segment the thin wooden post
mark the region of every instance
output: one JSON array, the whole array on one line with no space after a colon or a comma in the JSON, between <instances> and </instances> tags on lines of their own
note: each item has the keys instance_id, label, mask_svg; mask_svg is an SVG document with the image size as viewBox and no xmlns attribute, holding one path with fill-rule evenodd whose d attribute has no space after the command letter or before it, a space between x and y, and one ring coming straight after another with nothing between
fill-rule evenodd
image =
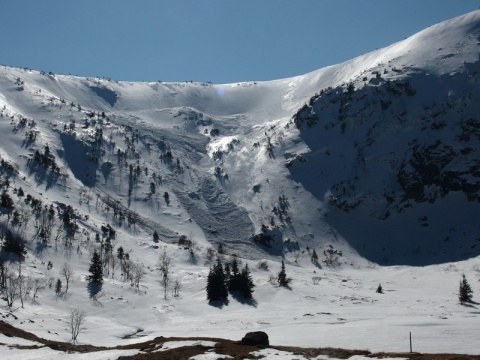
<instances>
[{"instance_id":1,"label":"thin wooden post","mask_svg":"<svg viewBox=\"0 0 480 360\"><path fill-rule=\"evenodd\" d=\"M412 339L411 332L409 333L410 343L410 353L412 353Z\"/></svg>"}]
</instances>

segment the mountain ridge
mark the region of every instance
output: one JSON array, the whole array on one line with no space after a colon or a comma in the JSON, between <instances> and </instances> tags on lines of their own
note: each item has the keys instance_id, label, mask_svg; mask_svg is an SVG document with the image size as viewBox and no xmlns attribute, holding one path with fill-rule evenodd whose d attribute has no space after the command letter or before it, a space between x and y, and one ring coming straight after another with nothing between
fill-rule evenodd
<instances>
[{"instance_id":1,"label":"mountain ridge","mask_svg":"<svg viewBox=\"0 0 480 360\"><path fill-rule=\"evenodd\" d=\"M203 164L198 171L213 174L212 180L219 177L216 171L225 172L229 181L216 182L216 190L234 200L232 205L247 208L248 217L256 219L241 232L246 239L259 232L260 227L278 216L246 206L241 200L246 191L251 202L271 202L268 206L270 213L275 207L275 196L282 196L281 190L258 200L260 194L251 190L256 186L271 180L258 174L270 159L277 163L270 171L283 173L276 157L287 157L288 167L292 163L290 158L304 160L304 154L318 146L318 141L311 142L312 132L305 138L301 118L310 116L310 122L316 116L329 116L338 111L338 115L329 126L334 127L339 118L358 115L340 113L361 105L347 103L363 97L362 121L372 121L372 103L378 102L379 90L383 95L379 105L396 117L406 115L390 104L400 95L400 101L433 102L430 87L456 87L452 70L467 74L468 81L475 83L478 59L479 23L480 11L475 11L433 26L384 49L374 51L346 62L292 78L260 83L253 82L221 85L185 83L136 83L73 77L4 68L3 97L4 114L11 113L18 117L35 118L38 114L38 101L44 115L54 110L48 109L55 103L60 104L60 114L52 117L60 124L87 119L96 112L107 112L109 120L121 126L135 127L134 131L170 139L169 147L187 162L185 150ZM179 200L197 214L204 229L219 213L205 222L187 194L198 191L204 179L180 195ZM309 243L310 231L290 231L282 224L283 238L302 237L304 245ZM258 179L258 185L238 182L232 174L246 172ZM335 184L328 183L322 194L314 195L317 201L313 208L323 208L324 197ZM331 103L324 102L322 111L315 109L313 115L301 114L329 97ZM403 180L405 193L412 193L415 185L405 183L409 175L396 174ZM337 232L326 224L315 229L313 233ZM347 128L360 126L355 121L341 122L342 132ZM83 185L91 186L80 173L85 170L75 170L73 178L82 179ZM285 180L278 183L279 188L291 188L293 184L287 180L292 171ZM242 156L251 148L260 150L253 158ZM435 74L441 77L438 85L428 80ZM291 111L306 102L310 104L292 115ZM69 103L71 108L83 109L77 114L65 110ZM27 93L34 98L27 103L21 101ZM96 177L98 170L93 167L89 176ZM320 241L324 243L337 239L338 235ZM410 85L410 78L417 78L415 88ZM292 125L300 129L300 138L296 133ZM383 261L375 256L368 259L378 262ZM342 246L344 252L348 247L348 239ZM326 148L328 133L321 146ZM206 237L212 242L215 238L207 233ZM317 193L318 189L310 187L310 192ZM252 160L262 166L249 165ZM233 236L226 242L236 243ZM186 164L187 169L194 169L192 164ZM184 188L189 186L187 181L180 186ZM59 149L68 157L69 151ZM73 163L66 158L68 168ZM433 51L434 61L428 58ZM241 147L239 155L234 148ZM112 166L113 175L118 167ZM210 162L204 157L207 152ZM303 211L297 207L296 212Z\"/></svg>"}]
</instances>

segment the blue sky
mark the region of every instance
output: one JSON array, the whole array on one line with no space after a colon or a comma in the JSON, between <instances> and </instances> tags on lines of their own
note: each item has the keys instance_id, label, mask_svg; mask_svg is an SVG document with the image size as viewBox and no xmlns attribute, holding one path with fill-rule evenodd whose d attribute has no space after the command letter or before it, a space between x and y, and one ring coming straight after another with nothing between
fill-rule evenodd
<instances>
[{"instance_id":1,"label":"blue sky","mask_svg":"<svg viewBox=\"0 0 480 360\"><path fill-rule=\"evenodd\" d=\"M116 80L145 81L207 81L222 83L256 80L268 80L298 75L341 62L400 40L435 23L479 8L480 0L226 0L32 0L2 0L0 28L0 64L30 68L58 73L106 77Z\"/></svg>"}]
</instances>

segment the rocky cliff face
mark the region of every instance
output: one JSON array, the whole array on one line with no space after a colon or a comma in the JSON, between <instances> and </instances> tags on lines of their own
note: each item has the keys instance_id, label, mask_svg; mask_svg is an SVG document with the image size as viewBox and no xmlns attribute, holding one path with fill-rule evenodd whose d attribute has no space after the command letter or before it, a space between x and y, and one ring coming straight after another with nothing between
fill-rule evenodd
<instances>
[{"instance_id":1,"label":"rocky cliff face","mask_svg":"<svg viewBox=\"0 0 480 360\"><path fill-rule=\"evenodd\" d=\"M479 99L480 62L464 63L457 71L433 77L426 70L411 68L400 68L382 64L350 82L338 87L325 89L311 98L309 102L293 115L292 119L311 151L287 165L295 178L298 167L308 167L316 171L319 182L303 181L319 199L327 194L331 206L344 214L338 215L348 223L348 213L351 217L362 216L366 222L362 226L378 227L375 237L393 237L378 221L385 221L391 217L410 230L402 235L417 238L421 245L425 236L437 237L437 245L433 245L429 239L427 247L438 254L442 252L438 243L455 233L462 232L470 234L459 245L466 241L473 251L480 234L476 225L467 223L473 219L473 214L466 215L465 222L452 222L447 234L426 234L422 228L432 226L438 230L440 224L428 222L430 215L446 205L441 200L451 196L457 197L459 206L478 204L480 200L480 126L478 97ZM389 257L370 255L373 260L389 263ZM414 214L419 229L413 231L410 217ZM388 247L394 249L398 247L393 240ZM403 233L401 229L395 228L392 232ZM448 215L448 209L443 209L443 213ZM449 223L452 218L442 218Z\"/></svg>"}]
</instances>

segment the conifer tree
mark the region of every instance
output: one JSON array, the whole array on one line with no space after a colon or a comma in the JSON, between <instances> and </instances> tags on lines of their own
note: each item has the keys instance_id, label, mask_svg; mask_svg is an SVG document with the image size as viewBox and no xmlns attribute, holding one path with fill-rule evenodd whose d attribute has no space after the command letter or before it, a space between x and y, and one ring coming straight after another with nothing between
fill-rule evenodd
<instances>
[{"instance_id":1,"label":"conifer tree","mask_svg":"<svg viewBox=\"0 0 480 360\"><path fill-rule=\"evenodd\" d=\"M102 284L103 282L103 275L102 262L100 256L97 251L98 250L95 250L92 257L90 266L88 271L92 274L88 277L89 282L91 283Z\"/></svg>"},{"instance_id":2,"label":"conifer tree","mask_svg":"<svg viewBox=\"0 0 480 360\"><path fill-rule=\"evenodd\" d=\"M281 271L280 271L278 275L277 280L280 286L286 286L288 283L289 282L286 275L284 260L282 259Z\"/></svg>"},{"instance_id":3,"label":"conifer tree","mask_svg":"<svg viewBox=\"0 0 480 360\"><path fill-rule=\"evenodd\" d=\"M239 290L240 286L240 274L238 266L238 262L236 258L234 257L231 264L231 275L229 276L228 283L228 290L231 292Z\"/></svg>"},{"instance_id":4,"label":"conifer tree","mask_svg":"<svg viewBox=\"0 0 480 360\"><path fill-rule=\"evenodd\" d=\"M467 302L471 302L472 298L473 290L472 290L470 285L466 279L465 274L462 275L463 279L460 281L459 292L459 300L462 305Z\"/></svg>"},{"instance_id":5,"label":"conifer tree","mask_svg":"<svg viewBox=\"0 0 480 360\"><path fill-rule=\"evenodd\" d=\"M25 247L24 240L19 236L14 236L10 230L7 230L4 236L3 243L1 247L2 252L7 252L15 254L19 259L20 261L24 261L26 253L26 249Z\"/></svg>"},{"instance_id":6,"label":"conifer tree","mask_svg":"<svg viewBox=\"0 0 480 360\"><path fill-rule=\"evenodd\" d=\"M11 212L14 208L15 207L14 202L10 195L4 190L1 195L0 198L0 206L4 207L6 210Z\"/></svg>"},{"instance_id":7,"label":"conifer tree","mask_svg":"<svg viewBox=\"0 0 480 360\"><path fill-rule=\"evenodd\" d=\"M240 280L238 285L240 294L246 299L251 299L252 297L254 285L248 266L248 264L246 264L244 270L243 268L239 278L239 280Z\"/></svg>"},{"instance_id":8,"label":"conifer tree","mask_svg":"<svg viewBox=\"0 0 480 360\"><path fill-rule=\"evenodd\" d=\"M228 295L225 273L220 259L217 258L216 264L211 268L207 278L207 298L210 302L215 301L222 301L227 299Z\"/></svg>"},{"instance_id":9,"label":"conifer tree","mask_svg":"<svg viewBox=\"0 0 480 360\"><path fill-rule=\"evenodd\" d=\"M124 258L124 254L125 256L124 250L122 246L120 246L117 250L117 258L121 260L125 259Z\"/></svg>"},{"instance_id":10,"label":"conifer tree","mask_svg":"<svg viewBox=\"0 0 480 360\"><path fill-rule=\"evenodd\" d=\"M228 288L229 286L229 284L232 277L231 269L230 264L229 262L226 262L224 267L225 279L227 286Z\"/></svg>"},{"instance_id":11,"label":"conifer tree","mask_svg":"<svg viewBox=\"0 0 480 360\"><path fill-rule=\"evenodd\" d=\"M55 287L55 292L57 296L59 296L62 290L62 283L60 279L57 279L57 281Z\"/></svg>"},{"instance_id":12,"label":"conifer tree","mask_svg":"<svg viewBox=\"0 0 480 360\"><path fill-rule=\"evenodd\" d=\"M317 253L316 252L314 248L311 258L312 263L316 264L317 263L319 258L318 257Z\"/></svg>"}]
</instances>

